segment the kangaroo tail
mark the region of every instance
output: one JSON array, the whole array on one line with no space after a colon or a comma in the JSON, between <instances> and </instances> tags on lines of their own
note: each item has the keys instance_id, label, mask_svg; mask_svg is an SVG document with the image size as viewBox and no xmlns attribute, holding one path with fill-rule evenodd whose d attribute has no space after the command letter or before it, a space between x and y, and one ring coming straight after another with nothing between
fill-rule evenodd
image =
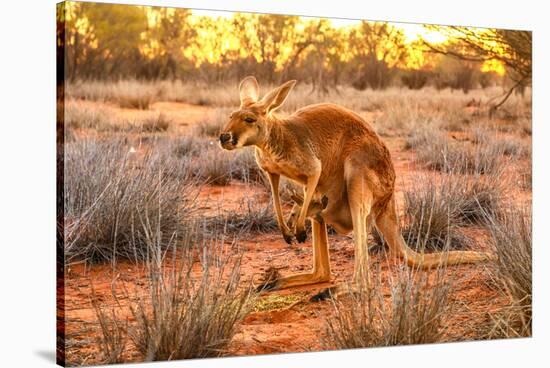
<instances>
[{"instance_id":1,"label":"kangaroo tail","mask_svg":"<svg viewBox=\"0 0 550 368\"><path fill-rule=\"evenodd\" d=\"M400 231L398 217L396 209L395 197L393 196L387 204L384 210L377 216L376 225L382 234L390 249L390 254L398 257L404 259L409 266L427 269L435 268L441 265L447 265L475 263L489 260L493 258L489 253L470 251L452 251L426 254L417 252L410 248L406 243Z\"/></svg>"}]
</instances>

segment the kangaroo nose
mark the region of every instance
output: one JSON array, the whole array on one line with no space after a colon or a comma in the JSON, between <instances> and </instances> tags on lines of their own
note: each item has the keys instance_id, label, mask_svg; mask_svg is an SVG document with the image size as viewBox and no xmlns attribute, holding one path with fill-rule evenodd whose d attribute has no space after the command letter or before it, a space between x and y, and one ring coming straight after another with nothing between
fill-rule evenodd
<instances>
[{"instance_id":1,"label":"kangaroo nose","mask_svg":"<svg viewBox=\"0 0 550 368\"><path fill-rule=\"evenodd\" d=\"M221 143L224 144L228 142L231 138L231 134L227 133L222 133L219 138Z\"/></svg>"}]
</instances>

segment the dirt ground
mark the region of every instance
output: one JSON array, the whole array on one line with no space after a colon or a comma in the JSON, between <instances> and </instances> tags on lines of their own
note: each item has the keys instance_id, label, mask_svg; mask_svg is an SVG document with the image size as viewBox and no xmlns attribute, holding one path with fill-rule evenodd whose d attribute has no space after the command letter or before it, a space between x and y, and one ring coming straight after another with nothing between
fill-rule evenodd
<instances>
[{"instance_id":1,"label":"dirt ground","mask_svg":"<svg viewBox=\"0 0 550 368\"><path fill-rule=\"evenodd\" d=\"M243 355L323 350L324 319L334 311L330 301L310 302L309 297L328 286L350 280L353 267L353 242L351 236L329 235L332 276L331 283L300 287L267 293L261 296L268 307L263 310L251 312L238 327L238 331L231 343L228 355ZM90 302L92 280L96 296L104 304L116 306L111 287L113 277L130 288L145 290L146 285L144 267L124 260L113 267L109 264L94 265L74 264L66 268L65 292L67 351L68 362L90 364L97 361L97 340L98 332L95 313ZM480 339L475 327L489 321L491 312L508 303L494 285L486 266L482 264L450 267L447 271L454 279L451 300L453 308L446 322L445 341ZM278 231L252 236L240 239L239 244L244 253L241 272L245 283L270 267L276 267L283 275L308 270L312 263L311 235L306 243L287 245ZM261 187L252 187L235 181L229 186L206 186L198 197L203 211L214 211L223 198L224 208L238 208L238 204L245 197L256 194L260 200L266 203L271 200L270 195ZM397 184L399 207L403 207L401 190L410 185L424 171L414 166L414 152L404 150L404 137L393 136L382 138L390 149L397 172ZM177 126L184 130L199 120L208 108L168 102L157 102L151 108L169 115ZM384 252L372 252L370 261L372 265L379 264L382 272L394 272L401 265L385 258ZM132 319L131 313L125 307L125 295L117 295L123 307L119 309L121 319ZM269 304L280 296L292 296L293 303L281 307L276 302ZM132 344L125 358L129 361L139 361L140 357ZM531 193L518 190L518 200L530 200ZM474 247L478 249L486 248L481 235ZM120 114L136 114L140 111L119 109ZM483 231L475 228L467 230L474 233Z\"/></svg>"}]
</instances>

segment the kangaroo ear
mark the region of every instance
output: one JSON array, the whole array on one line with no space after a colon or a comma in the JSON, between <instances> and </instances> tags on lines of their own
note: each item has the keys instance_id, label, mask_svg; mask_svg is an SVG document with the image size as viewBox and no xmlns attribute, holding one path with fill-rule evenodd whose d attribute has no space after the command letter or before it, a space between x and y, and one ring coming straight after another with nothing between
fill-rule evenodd
<instances>
[{"instance_id":1,"label":"kangaroo ear","mask_svg":"<svg viewBox=\"0 0 550 368\"><path fill-rule=\"evenodd\" d=\"M265 108L267 113L275 110L281 106L296 83L296 80L292 80L287 82L275 89L265 95L259 103Z\"/></svg>"},{"instance_id":2,"label":"kangaroo ear","mask_svg":"<svg viewBox=\"0 0 550 368\"><path fill-rule=\"evenodd\" d=\"M239 90L240 96L241 106L249 105L258 101L259 95L259 86L257 81L254 76L248 76L242 80L239 86Z\"/></svg>"},{"instance_id":3,"label":"kangaroo ear","mask_svg":"<svg viewBox=\"0 0 550 368\"><path fill-rule=\"evenodd\" d=\"M301 206L303 203L303 198L302 198L296 194L294 193L292 194L291 195L291 199L296 203Z\"/></svg>"}]
</instances>

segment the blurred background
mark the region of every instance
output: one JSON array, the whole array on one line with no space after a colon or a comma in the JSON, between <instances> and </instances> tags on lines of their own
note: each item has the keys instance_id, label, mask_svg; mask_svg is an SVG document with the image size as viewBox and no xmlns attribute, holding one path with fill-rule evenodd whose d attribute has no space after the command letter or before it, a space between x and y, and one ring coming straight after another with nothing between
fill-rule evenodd
<instances>
[{"instance_id":1,"label":"blurred background","mask_svg":"<svg viewBox=\"0 0 550 368\"><path fill-rule=\"evenodd\" d=\"M472 89L499 86L522 93L531 81L531 32L379 22L294 16L190 10L186 9L89 3L67 2L58 14L58 22L65 22L65 27L59 27L58 42L65 46L65 71L67 80L90 79L98 80L137 79L144 80L173 79L201 81L212 83L234 81L252 73L261 81L274 84L290 79L296 79L309 84L312 92L325 93L344 84L360 90L369 89L377 90L395 86L417 89L429 86L467 91Z\"/></svg>"}]
</instances>

